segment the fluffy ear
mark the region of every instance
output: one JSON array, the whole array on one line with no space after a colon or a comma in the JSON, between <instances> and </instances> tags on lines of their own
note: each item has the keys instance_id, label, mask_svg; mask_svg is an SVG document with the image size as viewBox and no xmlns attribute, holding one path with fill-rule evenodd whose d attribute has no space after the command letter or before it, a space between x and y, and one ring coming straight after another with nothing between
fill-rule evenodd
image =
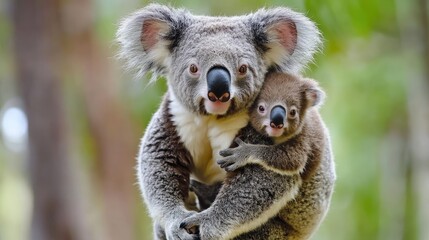
<instances>
[{"instance_id":1,"label":"fluffy ear","mask_svg":"<svg viewBox=\"0 0 429 240\"><path fill-rule=\"evenodd\" d=\"M319 106L324 103L323 102L325 98L325 93L319 86L317 82L311 79L304 79L304 83L303 85L305 97L307 101L307 105L310 107Z\"/></svg>"},{"instance_id":2,"label":"fluffy ear","mask_svg":"<svg viewBox=\"0 0 429 240\"><path fill-rule=\"evenodd\" d=\"M255 44L257 48L263 55L266 65L281 72L295 73L299 73L302 68L313 58L313 54L317 51L321 44L320 32L313 22L302 14L293 11L287 8L281 7L272 9L261 9L250 16L250 22Z\"/></svg>"},{"instance_id":3,"label":"fluffy ear","mask_svg":"<svg viewBox=\"0 0 429 240\"><path fill-rule=\"evenodd\" d=\"M189 13L181 9L174 9L164 6L156 4L151 4L123 19L120 25L117 34L117 40L120 46L119 58L126 60L128 69L136 70L139 77L150 71L154 71L155 75L164 74L167 66L170 55L180 40L183 32L189 24Z\"/></svg>"}]
</instances>

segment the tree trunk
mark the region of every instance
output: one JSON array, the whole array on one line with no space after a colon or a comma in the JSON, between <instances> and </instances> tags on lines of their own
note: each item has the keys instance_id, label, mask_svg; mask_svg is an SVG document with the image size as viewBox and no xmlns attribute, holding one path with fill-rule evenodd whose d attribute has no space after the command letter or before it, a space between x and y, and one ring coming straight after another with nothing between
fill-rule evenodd
<instances>
[{"instance_id":1,"label":"tree trunk","mask_svg":"<svg viewBox=\"0 0 429 240\"><path fill-rule=\"evenodd\" d=\"M14 36L16 64L16 74L19 92L22 97L29 124L29 159L31 184L33 191L33 212L31 226L31 239L40 240L75 240L86 239L79 208L75 199L77 195L74 189L72 169L69 156L67 152L67 140L68 134L64 115L63 102L61 91L60 65L61 61L59 2L54 0L14 0Z\"/></svg>"}]
</instances>

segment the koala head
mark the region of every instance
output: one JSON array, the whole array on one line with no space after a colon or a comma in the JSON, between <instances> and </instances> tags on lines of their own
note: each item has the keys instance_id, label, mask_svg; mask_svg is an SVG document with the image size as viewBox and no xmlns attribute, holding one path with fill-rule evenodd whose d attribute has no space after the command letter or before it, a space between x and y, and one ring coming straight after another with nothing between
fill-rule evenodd
<instances>
[{"instance_id":1,"label":"koala head","mask_svg":"<svg viewBox=\"0 0 429 240\"><path fill-rule=\"evenodd\" d=\"M250 121L253 127L261 133L270 137L287 137L292 136L298 133L303 125L306 113L310 108L318 106L322 104L325 94L319 87L316 81L309 79L302 78L288 74L276 73L271 73L267 75L263 88L250 110Z\"/></svg>"},{"instance_id":2,"label":"koala head","mask_svg":"<svg viewBox=\"0 0 429 240\"><path fill-rule=\"evenodd\" d=\"M218 17L196 16L183 9L174 9L163 5L151 4L125 18L121 23L117 34L117 38L121 48L119 56L126 60L128 68L136 69L140 76L148 72L153 72L154 76L163 75L167 76L169 90L173 99L178 101L189 110L198 114L207 114L222 115L234 113L250 107L262 87L267 70L273 70L281 72L297 72L309 62L321 43L319 32L314 23L304 16L287 8L263 9L249 15L230 17Z\"/></svg>"}]
</instances>

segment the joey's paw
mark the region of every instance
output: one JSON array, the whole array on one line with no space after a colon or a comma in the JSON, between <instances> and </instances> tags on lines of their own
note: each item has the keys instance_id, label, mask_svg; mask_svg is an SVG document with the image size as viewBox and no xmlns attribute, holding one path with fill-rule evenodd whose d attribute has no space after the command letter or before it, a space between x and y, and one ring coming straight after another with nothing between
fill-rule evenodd
<instances>
[{"instance_id":1,"label":"joey's paw","mask_svg":"<svg viewBox=\"0 0 429 240\"><path fill-rule=\"evenodd\" d=\"M251 155L252 149L252 145L250 144L244 143L241 139L237 138L236 137L235 141L238 145L238 147L234 148L230 148L223 150L222 149L219 153L223 158L217 160L217 162L220 166L220 167L225 169L227 171L234 171L241 167L245 166L247 163L247 161Z\"/></svg>"},{"instance_id":2,"label":"joey's paw","mask_svg":"<svg viewBox=\"0 0 429 240\"><path fill-rule=\"evenodd\" d=\"M237 157L231 156L229 157L222 158L217 160L217 162L220 166L222 168L229 172L235 171L236 170L246 165L246 163L245 159Z\"/></svg>"}]
</instances>

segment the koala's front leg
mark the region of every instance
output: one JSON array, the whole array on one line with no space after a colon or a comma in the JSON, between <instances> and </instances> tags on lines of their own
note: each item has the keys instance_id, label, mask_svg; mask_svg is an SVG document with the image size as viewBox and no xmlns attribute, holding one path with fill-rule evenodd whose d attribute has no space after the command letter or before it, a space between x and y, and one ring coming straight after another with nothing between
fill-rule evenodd
<instances>
[{"instance_id":1,"label":"koala's front leg","mask_svg":"<svg viewBox=\"0 0 429 240\"><path fill-rule=\"evenodd\" d=\"M294 140L293 142L288 141L280 144L274 145L248 144L242 141L242 140L238 138L234 141L239 145L235 148L230 148L223 150L219 153L223 158L217 160L218 164L227 171L234 171L250 163L261 165L266 169L282 174L296 174L302 172L307 162L308 156L310 154L311 150L310 146Z\"/></svg>"},{"instance_id":2,"label":"koala's front leg","mask_svg":"<svg viewBox=\"0 0 429 240\"><path fill-rule=\"evenodd\" d=\"M179 227L181 221L194 213L185 208L185 199L187 199L189 191L189 178L190 172L189 168L190 156L188 152L182 144L168 113L168 103L165 99L160 108L153 117L147 129L141 145L140 153L138 159L138 172L139 184L150 214L153 219L161 228L165 230L166 239L196 239L197 235L191 235Z\"/></svg>"}]
</instances>

